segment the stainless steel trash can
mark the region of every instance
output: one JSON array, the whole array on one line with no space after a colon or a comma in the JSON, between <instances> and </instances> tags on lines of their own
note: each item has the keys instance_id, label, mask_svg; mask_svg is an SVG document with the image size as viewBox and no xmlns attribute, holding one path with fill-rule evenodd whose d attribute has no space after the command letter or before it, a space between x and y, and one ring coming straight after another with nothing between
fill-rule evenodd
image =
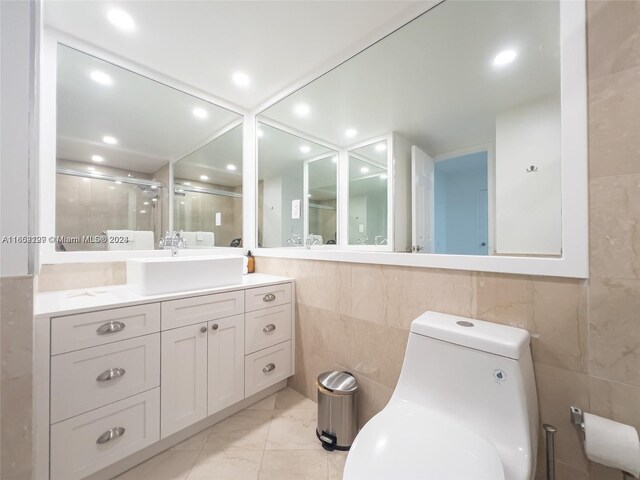
<instances>
[{"instance_id":1,"label":"stainless steel trash can","mask_svg":"<svg viewBox=\"0 0 640 480\"><path fill-rule=\"evenodd\" d=\"M318 409L316 434L325 450L349 450L357 434L357 406L356 401L358 386L355 377L347 372L332 371L320 374L317 379L318 395Z\"/></svg>"}]
</instances>

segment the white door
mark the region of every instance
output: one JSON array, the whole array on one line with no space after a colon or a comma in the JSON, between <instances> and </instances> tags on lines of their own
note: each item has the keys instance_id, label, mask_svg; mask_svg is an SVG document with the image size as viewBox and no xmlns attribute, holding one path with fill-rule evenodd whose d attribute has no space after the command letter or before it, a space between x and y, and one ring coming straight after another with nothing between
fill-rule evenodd
<instances>
[{"instance_id":1,"label":"white door","mask_svg":"<svg viewBox=\"0 0 640 480\"><path fill-rule=\"evenodd\" d=\"M415 145L411 147L412 160L412 252L433 253L434 251L434 160L428 155Z\"/></svg>"},{"instance_id":2,"label":"white door","mask_svg":"<svg viewBox=\"0 0 640 480\"><path fill-rule=\"evenodd\" d=\"M244 314L231 317L210 321L208 325L208 415L212 415L226 407L239 401L244 398Z\"/></svg>"},{"instance_id":3,"label":"white door","mask_svg":"<svg viewBox=\"0 0 640 480\"><path fill-rule=\"evenodd\" d=\"M162 351L161 356L161 437L164 438L200 420L207 417L207 358L208 336L207 323L201 323L161 332Z\"/></svg>"}]
</instances>

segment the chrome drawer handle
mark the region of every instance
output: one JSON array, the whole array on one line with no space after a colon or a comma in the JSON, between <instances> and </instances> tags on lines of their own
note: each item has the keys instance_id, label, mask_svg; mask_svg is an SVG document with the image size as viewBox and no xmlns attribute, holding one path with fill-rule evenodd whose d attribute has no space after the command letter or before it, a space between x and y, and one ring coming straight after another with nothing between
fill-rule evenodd
<instances>
[{"instance_id":1,"label":"chrome drawer handle","mask_svg":"<svg viewBox=\"0 0 640 480\"><path fill-rule=\"evenodd\" d=\"M114 333L121 331L126 327L125 323L118 321L110 321L98 327L96 331L98 335L102 335Z\"/></svg>"},{"instance_id":2,"label":"chrome drawer handle","mask_svg":"<svg viewBox=\"0 0 640 480\"><path fill-rule=\"evenodd\" d=\"M202 326L201 328L200 326L200 331L201 333L205 333L207 332L207 328L206 326Z\"/></svg>"},{"instance_id":3,"label":"chrome drawer handle","mask_svg":"<svg viewBox=\"0 0 640 480\"><path fill-rule=\"evenodd\" d=\"M276 330L276 326L273 324L268 324L263 328L263 332L266 333L272 332L272 331Z\"/></svg>"},{"instance_id":4,"label":"chrome drawer handle","mask_svg":"<svg viewBox=\"0 0 640 480\"><path fill-rule=\"evenodd\" d=\"M215 324L213 324L211 328L212 328L213 331L218 330L219 326L217 323Z\"/></svg>"},{"instance_id":5,"label":"chrome drawer handle","mask_svg":"<svg viewBox=\"0 0 640 480\"><path fill-rule=\"evenodd\" d=\"M116 439L124 435L125 431L125 427L115 427L106 431L97 438L96 443L99 444L104 444L114 439Z\"/></svg>"},{"instance_id":6,"label":"chrome drawer handle","mask_svg":"<svg viewBox=\"0 0 640 480\"><path fill-rule=\"evenodd\" d=\"M268 293L270 294L266 294L263 298L263 301L266 302L270 302L275 300L276 299L276 295L272 293Z\"/></svg>"},{"instance_id":7,"label":"chrome drawer handle","mask_svg":"<svg viewBox=\"0 0 640 480\"><path fill-rule=\"evenodd\" d=\"M108 381L112 379L124 376L126 372L124 368L110 368L99 375L96 380L100 382Z\"/></svg>"},{"instance_id":8,"label":"chrome drawer handle","mask_svg":"<svg viewBox=\"0 0 640 480\"><path fill-rule=\"evenodd\" d=\"M263 373L268 373L272 371L276 368L275 364L271 363L269 363L262 369Z\"/></svg>"}]
</instances>

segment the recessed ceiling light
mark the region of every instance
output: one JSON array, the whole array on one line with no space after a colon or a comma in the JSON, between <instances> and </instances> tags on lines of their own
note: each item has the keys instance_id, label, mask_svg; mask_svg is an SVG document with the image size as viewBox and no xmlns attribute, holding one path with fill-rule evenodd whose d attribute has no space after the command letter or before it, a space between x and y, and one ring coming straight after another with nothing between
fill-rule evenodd
<instances>
[{"instance_id":1,"label":"recessed ceiling light","mask_svg":"<svg viewBox=\"0 0 640 480\"><path fill-rule=\"evenodd\" d=\"M92 155L91 160L95 162L103 162L104 160L105 159L101 156L97 155Z\"/></svg>"},{"instance_id":2,"label":"recessed ceiling light","mask_svg":"<svg viewBox=\"0 0 640 480\"><path fill-rule=\"evenodd\" d=\"M264 135L264 131L262 129L258 128L257 131L257 136L258 138L262 138Z\"/></svg>"},{"instance_id":3,"label":"recessed ceiling light","mask_svg":"<svg viewBox=\"0 0 640 480\"><path fill-rule=\"evenodd\" d=\"M309 153L311 151L311 147L308 145L303 145L298 149L303 153Z\"/></svg>"},{"instance_id":4,"label":"recessed ceiling light","mask_svg":"<svg viewBox=\"0 0 640 480\"><path fill-rule=\"evenodd\" d=\"M348 138L352 138L356 136L358 132L354 129L352 128L345 130L345 136Z\"/></svg>"},{"instance_id":5,"label":"recessed ceiling light","mask_svg":"<svg viewBox=\"0 0 640 480\"><path fill-rule=\"evenodd\" d=\"M386 143L382 142L383 143L379 143L375 146L375 150L379 152L381 152L386 151L387 147Z\"/></svg>"},{"instance_id":6,"label":"recessed ceiling light","mask_svg":"<svg viewBox=\"0 0 640 480\"><path fill-rule=\"evenodd\" d=\"M367 173L369 172L369 168L367 167L362 167L360 170L361 173Z\"/></svg>"},{"instance_id":7,"label":"recessed ceiling light","mask_svg":"<svg viewBox=\"0 0 640 480\"><path fill-rule=\"evenodd\" d=\"M229 164L226 166L227 170L234 171L238 168L236 166L232 164Z\"/></svg>"},{"instance_id":8,"label":"recessed ceiling light","mask_svg":"<svg viewBox=\"0 0 640 480\"><path fill-rule=\"evenodd\" d=\"M294 106L294 112L297 116L304 117L308 116L310 112L310 106L304 103L299 103Z\"/></svg>"},{"instance_id":9,"label":"recessed ceiling light","mask_svg":"<svg viewBox=\"0 0 640 480\"><path fill-rule=\"evenodd\" d=\"M157 202L157 198L153 198L152 201L153 202Z\"/></svg>"},{"instance_id":10,"label":"recessed ceiling light","mask_svg":"<svg viewBox=\"0 0 640 480\"><path fill-rule=\"evenodd\" d=\"M204 119L208 117L208 113L205 109L200 107L195 107L192 112L194 116L200 119Z\"/></svg>"},{"instance_id":11,"label":"recessed ceiling light","mask_svg":"<svg viewBox=\"0 0 640 480\"><path fill-rule=\"evenodd\" d=\"M206 175L201 175L199 178L204 181L208 180L210 178Z\"/></svg>"},{"instance_id":12,"label":"recessed ceiling light","mask_svg":"<svg viewBox=\"0 0 640 480\"><path fill-rule=\"evenodd\" d=\"M150 188L153 190L156 190L158 187L154 185L153 184Z\"/></svg>"},{"instance_id":13,"label":"recessed ceiling light","mask_svg":"<svg viewBox=\"0 0 640 480\"><path fill-rule=\"evenodd\" d=\"M235 84L240 87L245 87L249 86L250 82L250 77L245 73L241 72L237 72L233 74L232 79Z\"/></svg>"},{"instance_id":14,"label":"recessed ceiling light","mask_svg":"<svg viewBox=\"0 0 640 480\"><path fill-rule=\"evenodd\" d=\"M517 51L510 49L504 50L500 52L494 57L493 64L495 66L503 66L510 63L516 59L517 55Z\"/></svg>"},{"instance_id":15,"label":"recessed ceiling light","mask_svg":"<svg viewBox=\"0 0 640 480\"><path fill-rule=\"evenodd\" d=\"M119 185L122 184L122 181L117 181L119 180L115 181L115 184Z\"/></svg>"},{"instance_id":16,"label":"recessed ceiling light","mask_svg":"<svg viewBox=\"0 0 640 480\"><path fill-rule=\"evenodd\" d=\"M96 82L103 85L111 85L113 82L111 77L102 71L95 70L90 73L90 78Z\"/></svg>"},{"instance_id":17,"label":"recessed ceiling light","mask_svg":"<svg viewBox=\"0 0 640 480\"><path fill-rule=\"evenodd\" d=\"M110 9L107 14L108 20L115 26L120 29L124 31L133 31L135 28L135 23L132 17L128 14L122 10L118 9Z\"/></svg>"},{"instance_id":18,"label":"recessed ceiling light","mask_svg":"<svg viewBox=\"0 0 640 480\"><path fill-rule=\"evenodd\" d=\"M381 174L379 177L381 178L379 179L385 180L389 177L385 174Z\"/></svg>"},{"instance_id":19,"label":"recessed ceiling light","mask_svg":"<svg viewBox=\"0 0 640 480\"><path fill-rule=\"evenodd\" d=\"M118 140L115 138L111 136L104 136L102 140L103 140L103 142L107 144L114 145L118 143Z\"/></svg>"}]
</instances>

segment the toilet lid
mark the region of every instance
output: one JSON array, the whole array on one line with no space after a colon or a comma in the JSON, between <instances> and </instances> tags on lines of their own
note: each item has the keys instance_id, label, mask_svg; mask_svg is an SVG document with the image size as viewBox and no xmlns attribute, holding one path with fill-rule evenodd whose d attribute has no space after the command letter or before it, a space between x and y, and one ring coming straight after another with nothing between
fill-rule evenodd
<instances>
[{"instance_id":1,"label":"toilet lid","mask_svg":"<svg viewBox=\"0 0 640 480\"><path fill-rule=\"evenodd\" d=\"M367 423L357 436L349 452L344 472L343 480L504 480L503 468L496 448L488 439L473 432L454 420L420 406L399 400L393 400L386 408Z\"/></svg>"}]
</instances>

